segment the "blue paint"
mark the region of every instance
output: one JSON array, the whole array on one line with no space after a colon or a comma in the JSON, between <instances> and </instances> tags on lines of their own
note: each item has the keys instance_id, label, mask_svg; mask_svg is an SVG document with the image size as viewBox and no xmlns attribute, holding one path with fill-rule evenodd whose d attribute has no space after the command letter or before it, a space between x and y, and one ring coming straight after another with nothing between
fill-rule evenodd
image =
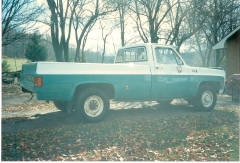
<instances>
[{"instance_id":1,"label":"blue paint","mask_svg":"<svg viewBox=\"0 0 240 163\"><path fill-rule=\"evenodd\" d=\"M21 79L22 85L29 90L35 92L39 100L59 100L68 101L73 98L74 92L77 86L82 84L99 83L104 83L113 85L115 92L114 100L126 101L149 100L165 99L184 98L186 99L194 97L197 93L200 83L206 81L217 81L221 84L223 77L215 76L202 76L194 75L190 76L186 75L41 75L43 79L43 87L34 87L30 80L25 80Z\"/></svg>"},{"instance_id":2,"label":"blue paint","mask_svg":"<svg viewBox=\"0 0 240 163\"><path fill-rule=\"evenodd\" d=\"M150 93L151 87L151 75L41 75L43 79L43 87L34 87L34 92L36 92L37 98L40 100L62 100L67 101L72 99L75 90L77 86L83 84L99 83L112 84L115 89L115 100L141 100L148 99ZM127 85L128 89L125 89Z\"/></svg>"},{"instance_id":3,"label":"blue paint","mask_svg":"<svg viewBox=\"0 0 240 163\"><path fill-rule=\"evenodd\" d=\"M180 98L184 98L189 97L189 87L188 89L189 81L189 76L187 75L164 75L160 74L162 75L153 75L153 85L152 92L150 98L153 99L167 99Z\"/></svg>"}]
</instances>

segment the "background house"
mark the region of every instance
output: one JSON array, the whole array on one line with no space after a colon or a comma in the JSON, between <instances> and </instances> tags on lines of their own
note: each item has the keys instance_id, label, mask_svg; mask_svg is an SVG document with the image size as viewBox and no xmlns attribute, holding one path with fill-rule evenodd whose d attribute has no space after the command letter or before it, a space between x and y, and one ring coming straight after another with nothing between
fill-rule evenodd
<instances>
[{"instance_id":1,"label":"background house","mask_svg":"<svg viewBox=\"0 0 240 163\"><path fill-rule=\"evenodd\" d=\"M226 51L226 73L227 73L226 77L228 77L232 75L233 74L240 74L240 26L239 26L214 46L213 49L225 49Z\"/></svg>"},{"instance_id":2,"label":"background house","mask_svg":"<svg viewBox=\"0 0 240 163\"><path fill-rule=\"evenodd\" d=\"M226 73L227 80L226 84L227 92L225 93L232 95L232 100L235 101L240 101L240 26L239 26L213 47L213 49L221 49L225 48L226 52Z\"/></svg>"}]
</instances>

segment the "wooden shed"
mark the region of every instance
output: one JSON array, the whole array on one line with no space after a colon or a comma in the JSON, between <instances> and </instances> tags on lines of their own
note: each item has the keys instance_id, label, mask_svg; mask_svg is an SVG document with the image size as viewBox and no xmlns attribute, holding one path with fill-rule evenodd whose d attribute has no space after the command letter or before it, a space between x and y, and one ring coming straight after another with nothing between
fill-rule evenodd
<instances>
[{"instance_id":1,"label":"wooden shed","mask_svg":"<svg viewBox=\"0 0 240 163\"><path fill-rule=\"evenodd\" d=\"M213 47L213 49L225 49L226 51L226 73L227 73L226 77L228 77L232 75L233 74L240 74L240 26L238 27L230 33Z\"/></svg>"},{"instance_id":2,"label":"wooden shed","mask_svg":"<svg viewBox=\"0 0 240 163\"><path fill-rule=\"evenodd\" d=\"M226 93L232 95L232 100L235 101L240 101L240 26L239 26L214 46L213 49L225 49L226 51L226 75L227 79L226 84Z\"/></svg>"}]
</instances>

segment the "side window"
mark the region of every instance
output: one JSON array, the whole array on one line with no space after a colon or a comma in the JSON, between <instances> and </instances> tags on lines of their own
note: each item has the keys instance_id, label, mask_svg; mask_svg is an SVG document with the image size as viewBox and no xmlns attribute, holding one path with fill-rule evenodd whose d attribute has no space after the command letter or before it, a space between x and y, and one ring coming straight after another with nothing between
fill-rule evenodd
<instances>
[{"instance_id":1,"label":"side window","mask_svg":"<svg viewBox=\"0 0 240 163\"><path fill-rule=\"evenodd\" d=\"M162 64L176 64L180 63L181 59L180 58L172 49L168 48L161 48L157 47L156 49L155 47L155 56L156 54L157 63Z\"/></svg>"},{"instance_id":2,"label":"side window","mask_svg":"<svg viewBox=\"0 0 240 163\"><path fill-rule=\"evenodd\" d=\"M147 57L145 49L146 48L140 47L136 49L137 51L137 60L139 61L143 60L147 60Z\"/></svg>"},{"instance_id":3,"label":"side window","mask_svg":"<svg viewBox=\"0 0 240 163\"><path fill-rule=\"evenodd\" d=\"M115 61L116 63L129 62L136 62L147 61L147 56L146 51L144 47L138 47L134 48L130 48L121 50L119 50L117 54L116 61Z\"/></svg>"}]
</instances>

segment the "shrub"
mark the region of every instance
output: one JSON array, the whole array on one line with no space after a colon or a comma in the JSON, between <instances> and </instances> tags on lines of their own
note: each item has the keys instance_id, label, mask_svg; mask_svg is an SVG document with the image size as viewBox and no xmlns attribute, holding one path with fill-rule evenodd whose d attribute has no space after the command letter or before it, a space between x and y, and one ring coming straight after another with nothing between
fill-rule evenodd
<instances>
[{"instance_id":1,"label":"shrub","mask_svg":"<svg viewBox=\"0 0 240 163\"><path fill-rule=\"evenodd\" d=\"M7 60L4 59L2 62L2 72L10 72L11 71L10 64L8 64Z\"/></svg>"},{"instance_id":2,"label":"shrub","mask_svg":"<svg viewBox=\"0 0 240 163\"><path fill-rule=\"evenodd\" d=\"M39 61L46 61L47 59L47 51L45 47L41 45L40 46L41 39L40 41L41 37L41 36L35 33L30 37L30 41L28 45L27 46L25 54L26 58L32 61L32 62Z\"/></svg>"}]
</instances>

